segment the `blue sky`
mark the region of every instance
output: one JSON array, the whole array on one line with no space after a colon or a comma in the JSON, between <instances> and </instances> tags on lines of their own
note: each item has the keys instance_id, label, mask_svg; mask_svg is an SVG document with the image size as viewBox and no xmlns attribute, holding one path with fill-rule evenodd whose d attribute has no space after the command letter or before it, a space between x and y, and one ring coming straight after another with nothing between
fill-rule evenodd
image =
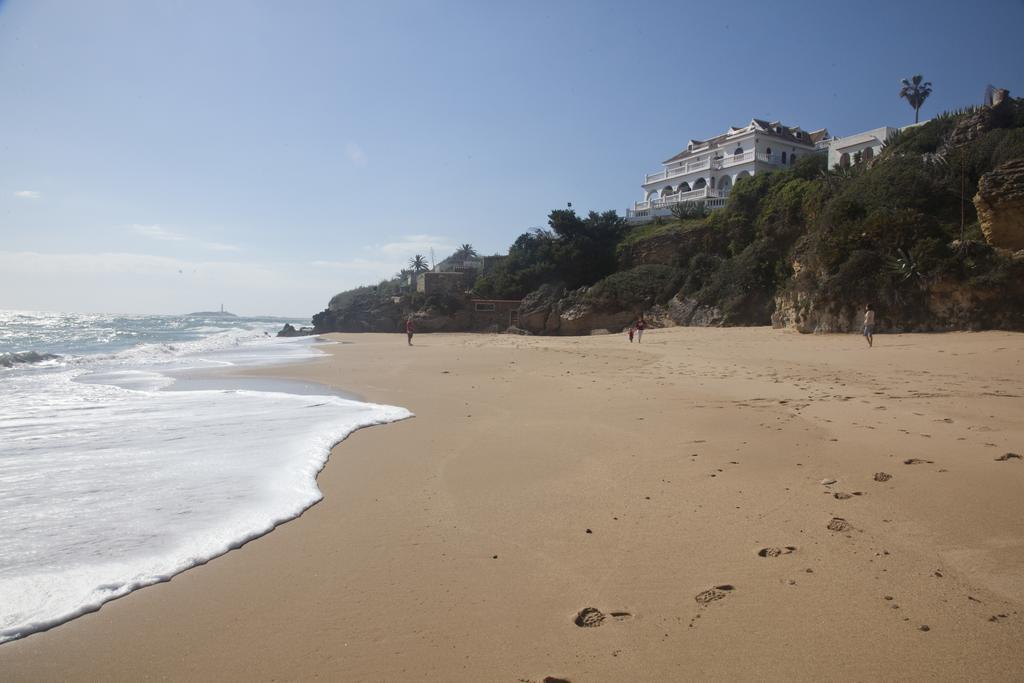
<instances>
[{"instance_id":1,"label":"blue sky","mask_svg":"<svg viewBox=\"0 0 1024 683\"><path fill-rule=\"evenodd\" d=\"M640 196L639 179L687 143L759 117L842 134L913 121L913 110L897 96L900 79L920 72L935 85L921 117L979 102L988 82L1024 96L1023 3L1018 1L860 3L834 2L627 3L623 2L185 2L0 0L0 156L0 308L122 312L180 312L225 304L234 312L309 316L340 290L392 275L415 253L443 255L466 241L487 253L503 252L520 232L545 223L547 212L570 201L579 209L623 209Z\"/></svg>"}]
</instances>

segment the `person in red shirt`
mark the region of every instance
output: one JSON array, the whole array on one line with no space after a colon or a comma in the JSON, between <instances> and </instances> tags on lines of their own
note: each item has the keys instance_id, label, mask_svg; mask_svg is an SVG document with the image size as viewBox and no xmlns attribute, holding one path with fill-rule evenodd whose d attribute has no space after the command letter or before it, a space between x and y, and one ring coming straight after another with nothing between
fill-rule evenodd
<instances>
[{"instance_id":1,"label":"person in red shirt","mask_svg":"<svg viewBox=\"0 0 1024 683\"><path fill-rule=\"evenodd\" d=\"M646 328L646 322L642 315L636 324L637 343L642 343L642 336L643 332Z\"/></svg>"},{"instance_id":2,"label":"person in red shirt","mask_svg":"<svg viewBox=\"0 0 1024 683\"><path fill-rule=\"evenodd\" d=\"M406 320L406 328L408 345L412 346L412 340L415 330L414 324L411 317Z\"/></svg>"}]
</instances>

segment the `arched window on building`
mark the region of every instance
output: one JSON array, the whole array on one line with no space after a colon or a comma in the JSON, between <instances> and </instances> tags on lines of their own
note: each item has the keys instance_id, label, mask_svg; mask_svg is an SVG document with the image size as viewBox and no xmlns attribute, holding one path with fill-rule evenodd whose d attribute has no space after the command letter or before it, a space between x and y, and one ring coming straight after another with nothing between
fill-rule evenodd
<instances>
[{"instance_id":1,"label":"arched window on building","mask_svg":"<svg viewBox=\"0 0 1024 683\"><path fill-rule=\"evenodd\" d=\"M787 154L784 150L782 153L781 151L781 163L786 165L787 161Z\"/></svg>"},{"instance_id":2,"label":"arched window on building","mask_svg":"<svg viewBox=\"0 0 1024 683\"><path fill-rule=\"evenodd\" d=\"M769 147L767 147L766 150L766 154L769 159L771 158L772 153L772 149Z\"/></svg>"},{"instance_id":3,"label":"arched window on building","mask_svg":"<svg viewBox=\"0 0 1024 683\"><path fill-rule=\"evenodd\" d=\"M734 152L734 157L742 155L744 151L742 147L737 147Z\"/></svg>"},{"instance_id":4,"label":"arched window on building","mask_svg":"<svg viewBox=\"0 0 1024 683\"><path fill-rule=\"evenodd\" d=\"M796 153L792 153L790 157L790 164L795 164L797 157Z\"/></svg>"},{"instance_id":5,"label":"arched window on building","mask_svg":"<svg viewBox=\"0 0 1024 683\"><path fill-rule=\"evenodd\" d=\"M868 147L863 150L863 155L862 157L865 162L871 160L873 157L873 147Z\"/></svg>"},{"instance_id":6,"label":"arched window on building","mask_svg":"<svg viewBox=\"0 0 1024 683\"><path fill-rule=\"evenodd\" d=\"M850 155L847 153L843 153L840 157L838 165L842 168L849 168L851 164Z\"/></svg>"}]
</instances>

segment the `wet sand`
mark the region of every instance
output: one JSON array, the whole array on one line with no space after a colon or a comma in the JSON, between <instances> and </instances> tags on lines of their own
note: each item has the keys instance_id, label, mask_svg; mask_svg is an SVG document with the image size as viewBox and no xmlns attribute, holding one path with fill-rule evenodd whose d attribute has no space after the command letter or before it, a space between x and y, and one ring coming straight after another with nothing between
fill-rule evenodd
<instances>
[{"instance_id":1,"label":"wet sand","mask_svg":"<svg viewBox=\"0 0 1024 683\"><path fill-rule=\"evenodd\" d=\"M318 483L326 498L297 519L227 555L52 630L0 646L0 678L7 680L305 680L542 681L547 675L577 681L720 679L1019 679L1024 664L1024 459L1024 377L1024 334L880 335L873 350L857 336L805 336L766 329L692 329L648 330L641 346L618 336L559 338L436 334L417 336L409 349L403 335L331 335L352 344L328 346L325 359L254 373L330 384L375 402L407 406L417 418L357 432L336 448Z\"/></svg>"}]
</instances>

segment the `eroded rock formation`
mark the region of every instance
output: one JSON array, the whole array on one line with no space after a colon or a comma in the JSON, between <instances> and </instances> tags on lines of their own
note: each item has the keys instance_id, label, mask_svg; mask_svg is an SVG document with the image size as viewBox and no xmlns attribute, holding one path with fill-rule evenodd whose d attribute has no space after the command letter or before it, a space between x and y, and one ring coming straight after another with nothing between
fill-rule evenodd
<instances>
[{"instance_id":1,"label":"eroded rock formation","mask_svg":"<svg viewBox=\"0 0 1024 683\"><path fill-rule=\"evenodd\" d=\"M978 193L973 199L978 214L980 226L988 242L995 247L1012 250L1024 249L1024 159L1017 159L1006 163L983 175L979 182Z\"/></svg>"}]
</instances>

